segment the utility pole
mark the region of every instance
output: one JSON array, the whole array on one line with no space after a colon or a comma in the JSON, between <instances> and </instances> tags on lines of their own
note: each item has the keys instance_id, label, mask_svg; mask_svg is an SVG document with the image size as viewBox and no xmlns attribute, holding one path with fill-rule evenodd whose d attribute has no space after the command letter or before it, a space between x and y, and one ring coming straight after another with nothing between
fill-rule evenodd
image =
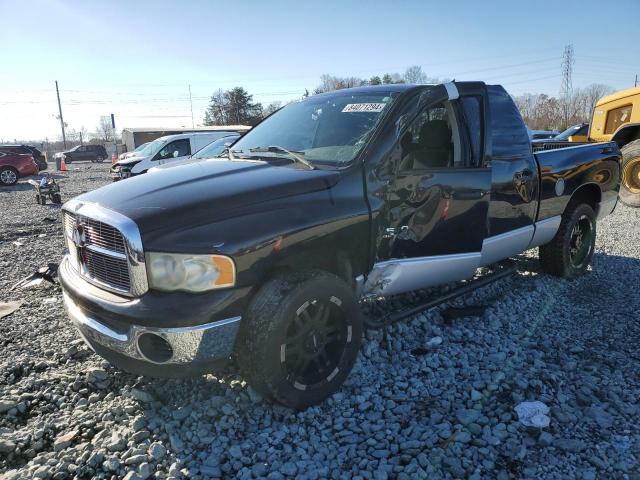
<instances>
[{"instance_id":1,"label":"utility pole","mask_svg":"<svg viewBox=\"0 0 640 480\"><path fill-rule=\"evenodd\" d=\"M634 87L637 87L638 85L638 76L636 73L635 78Z\"/></svg>"},{"instance_id":2,"label":"utility pole","mask_svg":"<svg viewBox=\"0 0 640 480\"><path fill-rule=\"evenodd\" d=\"M66 142L64 123L61 106L58 84L57 80L55 81L56 89L57 99L59 110L59 115L61 126L63 141L65 151L67 147Z\"/></svg>"},{"instance_id":3,"label":"utility pole","mask_svg":"<svg viewBox=\"0 0 640 480\"><path fill-rule=\"evenodd\" d=\"M190 84L188 85L189 91L189 96L191 112L192 128L194 128L194 121L193 110L192 99L191 88Z\"/></svg>"},{"instance_id":4,"label":"utility pole","mask_svg":"<svg viewBox=\"0 0 640 480\"><path fill-rule=\"evenodd\" d=\"M564 124L561 129L567 128L569 121L569 110L572 91L572 74L573 66L575 62L573 45L570 44L565 47L563 54L562 67L562 76L561 97L563 101Z\"/></svg>"}]
</instances>

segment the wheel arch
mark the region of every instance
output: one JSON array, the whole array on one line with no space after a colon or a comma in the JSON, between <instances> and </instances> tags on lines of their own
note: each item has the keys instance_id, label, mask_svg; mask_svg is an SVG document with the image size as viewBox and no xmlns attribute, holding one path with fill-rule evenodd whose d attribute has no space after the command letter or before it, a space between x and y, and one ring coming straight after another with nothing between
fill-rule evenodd
<instances>
[{"instance_id":1,"label":"wheel arch","mask_svg":"<svg viewBox=\"0 0 640 480\"><path fill-rule=\"evenodd\" d=\"M602 199L602 192L600 187L595 183L587 183L577 188L572 194L566 207L563 214L567 211L569 205L578 203L579 204L584 203L590 206L595 212Z\"/></svg>"}]
</instances>

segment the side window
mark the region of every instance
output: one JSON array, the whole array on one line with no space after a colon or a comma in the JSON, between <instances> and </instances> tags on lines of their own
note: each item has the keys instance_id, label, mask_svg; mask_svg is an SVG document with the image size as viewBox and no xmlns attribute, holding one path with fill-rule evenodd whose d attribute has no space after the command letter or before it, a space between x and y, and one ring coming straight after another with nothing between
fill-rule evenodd
<instances>
[{"instance_id":1,"label":"side window","mask_svg":"<svg viewBox=\"0 0 640 480\"><path fill-rule=\"evenodd\" d=\"M482 144L484 136L483 119L481 99L479 97L471 96L469 97L462 97L460 101L464 118L464 123L471 149L471 164L475 166L482 166Z\"/></svg>"},{"instance_id":2,"label":"side window","mask_svg":"<svg viewBox=\"0 0 640 480\"><path fill-rule=\"evenodd\" d=\"M449 101L426 107L411 123L402 135L400 140L401 152L400 170L420 170L438 168L450 168L463 166L460 144L460 137L453 107Z\"/></svg>"},{"instance_id":3,"label":"side window","mask_svg":"<svg viewBox=\"0 0 640 480\"><path fill-rule=\"evenodd\" d=\"M610 110L607 115L604 133L607 134L611 134L615 132L622 124L630 122L630 119L632 111L632 105L627 105Z\"/></svg>"},{"instance_id":4,"label":"side window","mask_svg":"<svg viewBox=\"0 0 640 480\"><path fill-rule=\"evenodd\" d=\"M584 125L576 132L572 135L586 136L588 133L589 125Z\"/></svg>"},{"instance_id":5,"label":"side window","mask_svg":"<svg viewBox=\"0 0 640 480\"><path fill-rule=\"evenodd\" d=\"M156 157L157 160L169 159L183 156L190 155L191 152L189 139L182 139L180 140L176 140L168 144L160 150Z\"/></svg>"}]
</instances>

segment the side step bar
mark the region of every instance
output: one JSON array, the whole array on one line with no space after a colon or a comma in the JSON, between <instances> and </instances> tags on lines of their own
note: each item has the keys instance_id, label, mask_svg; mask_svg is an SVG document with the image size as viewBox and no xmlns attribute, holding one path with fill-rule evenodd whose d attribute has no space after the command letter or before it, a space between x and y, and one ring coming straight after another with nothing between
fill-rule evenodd
<instances>
[{"instance_id":1,"label":"side step bar","mask_svg":"<svg viewBox=\"0 0 640 480\"><path fill-rule=\"evenodd\" d=\"M379 320L371 321L365 321L370 328L381 328L390 325L427 310L483 287L489 284L512 275L517 272L517 266L515 262L511 260L502 261L491 266L495 268L493 272L468 281L450 291L445 294L420 304L383 316Z\"/></svg>"}]
</instances>

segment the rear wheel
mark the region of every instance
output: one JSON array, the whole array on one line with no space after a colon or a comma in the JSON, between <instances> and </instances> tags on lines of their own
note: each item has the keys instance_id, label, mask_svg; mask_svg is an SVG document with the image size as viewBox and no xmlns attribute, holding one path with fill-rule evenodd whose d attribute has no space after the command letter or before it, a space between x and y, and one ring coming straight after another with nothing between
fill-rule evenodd
<instances>
[{"instance_id":1,"label":"rear wheel","mask_svg":"<svg viewBox=\"0 0 640 480\"><path fill-rule=\"evenodd\" d=\"M263 286L253 299L244 318L236 352L239 364L250 385L267 398L294 408L304 408L323 401L338 389L351 371L361 345L362 325L361 314L352 290L343 280L327 272L312 270L275 278Z\"/></svg>"},{"instance_id":2,"label":"rear wheel","mask_svg":"<svg viewBox=\"0 0 640 480\"><path fill-rule=\"evenodd\" d=\"M619 194L620 200L626 205L634 207L640 207L640 138L626 145L621 149L622 155L621 187Z\"/></svg>"},{"instance_id":3,"label":"rear wheel","mask_svg":"<svg viewBox=\"0 0 640 480\"><path fill-rule=\"evenodd\" d=\"M52 199L53 203L57 204L61 204L62 202L61 197L62 196L58 193L52 195Z\"/></svg>"},{"instance_id":4,"label":"rear wheel","mask_svg":"<svg viewBox=\"0 0 640 480\"><path fill-rule=\"evenodd\" d=\"M17 170L11 167L5 166L0 168L0 184L6 186L10 186L16 184L18 180L19 176Z\"/></svg>"},{"instance_id":5,"label":"rear wheel","mask_svg":"<svg viewBox=\"0 0 640 480\"><path fill-rule=\"evenodd\" d=\"M586 271L593 255L595 245L596 231L595 213L589 205L584 204L570 203L564 214L558 231L550 243L539 247L539 255L541 267L544 272L558 277L572 278L582 274Z\"/></svg>"},{"instance_id":6,"label":"rear wheel","mask_svg":"<svg viewBox=\"0 0 640 480\"><path fill-rule=\"evenodd\" d=\"M100 163L104 161L104 157L102 155L98 155L96 158L97 162Z\"/></svg>"}]
</instances>

